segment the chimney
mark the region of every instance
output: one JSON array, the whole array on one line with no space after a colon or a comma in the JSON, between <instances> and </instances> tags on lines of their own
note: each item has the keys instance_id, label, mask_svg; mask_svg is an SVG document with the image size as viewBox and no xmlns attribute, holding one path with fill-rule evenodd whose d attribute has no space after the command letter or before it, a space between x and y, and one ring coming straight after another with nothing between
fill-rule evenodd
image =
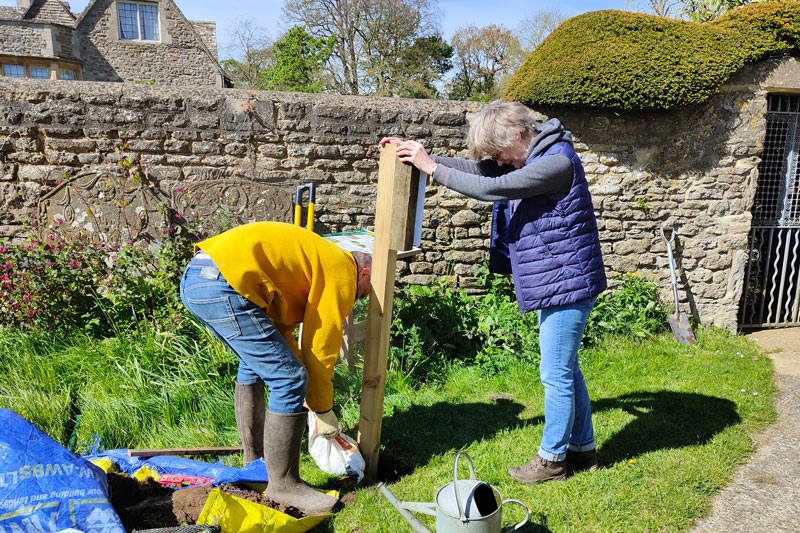
<instances>
[{"instance_id":1,"label":"chimney","mask_svg":"<svg viewBox=\"0 0 800 533\"><path fill-rule=\"evenodd\" d=\"M34 0L17 0L17 5L18 9L26 11L30 8Z\"/></svg>"}]
</instances>

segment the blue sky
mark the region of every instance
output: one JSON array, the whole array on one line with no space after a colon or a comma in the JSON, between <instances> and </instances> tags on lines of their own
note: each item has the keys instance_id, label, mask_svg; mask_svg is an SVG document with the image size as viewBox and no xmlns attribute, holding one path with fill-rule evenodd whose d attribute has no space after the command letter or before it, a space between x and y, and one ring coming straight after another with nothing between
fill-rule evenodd
<instances>
[{"instance_id":1,"label":"blue sky","mask_svg":"<svg viewBox=\"0 0 800 533\"><path fill-rule=\"evenodd\" d=\"M502 24L509 28L514 28L521 19L543 9L557 8L569 16L573 16L593 10L612 9L632 10L631 4L625 0L563 0L559 2L532 0L439 0L438 4L443 16L441 22L444 35L447 40L456 29L469 25L484 26L490 24ZM267 29L272 40L276 38L285 30L281 20L283 0L230 0L223 2L216 0L177 0L177 4L189 20L216 21L221 60L225 57L226 37L237 22L254 17L258 25ZM73 12L81 12L88 3L88 0L68 0ZM16 5L16 0L0 0L0 5Z\"/></svg>"}]
</instances>

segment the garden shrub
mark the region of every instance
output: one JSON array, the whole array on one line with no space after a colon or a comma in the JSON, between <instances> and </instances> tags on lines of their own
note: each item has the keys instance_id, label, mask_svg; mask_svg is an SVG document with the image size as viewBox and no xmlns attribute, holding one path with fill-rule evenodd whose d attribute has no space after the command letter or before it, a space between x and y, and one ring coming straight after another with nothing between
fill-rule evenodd
<instances>
[{"instance_id":1,"label":"garden shrub","mask_svg":"<svg viewBox=\"0 0 800 533\"><path fill-rule=\"evenodd\" d=\"M771 57L797 55L800 50L800 4L792 0L751 4L732 11L717 20L701 24L636 13L609 10L591 12L569 19L553 32L528 58L514 76L504 97L532 105L559 105L636 110L668 109L705 102L735 72L744 66Z\"/></svg>"},{"instance_id":2,"label":"garden shrub","mask_svg":"<svg viewBox=\"0 0 800 533\"><path fill-rule=\"evenodd\" d=\"M395 293L389 363L389 370L404 373L422 381L442 376L450 365L457 362L472 362L477 352L481 349L482 341L478 333L479 313L477 302L462 290L452 288L444 283L437 283L430 287L414 285L404 286Z\"/></svg>"},{"instance_id":3,"label":"garden shrub","mask_svg":"<svg viewBox=\"0 0 800 533\"><path fill-rule=\"evenodd\" d=\"M540 356L537 312L520 313L509 277L490 275L484 265L479 284L488 293L471 296L442 282L431 287L407 286L399 289L395 296L389 364L390 371L403 373L418 382L446 378L447 369L453 365L476 365L489 374L500 372L519 362L537 364ZM658 300L658 291L655 283L630 275L621 276L618 288L600 294L589 317L583 339L584 346L594 345L605 335L617 335L635 338L651 337L667 330L667 313Z\"/></svg>"},{"instance_id":4,"label":"garden shrub","mask_svg":"<svg viewBox=\"0 0 800 533\"><path fill-rule=\"evenodd\" d=\"M594 307L589 316L583 337L585 345L595 345L605 335L619 335L637 338L651 337L668 329L667 313L664 307L659 304L658 289L655 283L627 274L620 277L621 282L616 289L605 292L598 297Z\"/></svg>"},{"instance_id":5,"label":"garden shrub","mask_svg":"<svg viewBox=\"0 0 800 533\"><path fill-rule=\"evenodd\" d=\"M31 237L21 244L0 243L0 324L28 329L60 330L77 328L98 336L114 334L114 328L134 326L140 321L179 321L182 306L176 295L180 275L191 251L191 245L186 237L177 232L165 240L155 250L130 243L123 245L100 242L87 233L66 234L52 233L43 238Z\"/></svg>"}]
</instances>

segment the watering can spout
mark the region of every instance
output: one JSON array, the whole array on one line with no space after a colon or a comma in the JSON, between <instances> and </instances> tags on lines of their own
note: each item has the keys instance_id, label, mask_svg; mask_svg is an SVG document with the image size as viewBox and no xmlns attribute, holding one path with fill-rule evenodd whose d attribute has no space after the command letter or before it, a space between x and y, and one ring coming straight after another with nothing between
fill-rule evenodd
<instances>
[{"instance_id":1,"label":"watering can spout","mask_svg":"<svg viewBox=\"0 0 800 533\"><path fill-rule=\"evenodd\" d=\"M420 509L415 505L407 503L401 502L382 482L377 486L387 499L395 508L414 530L416 533L431 533L408 509L406 506L411 505L417 510L426 514L430 514L435 516L435 511L429 507L422 508L422 506L431 505L429 504L421 504Z\"/></svg>"}]
</instances>

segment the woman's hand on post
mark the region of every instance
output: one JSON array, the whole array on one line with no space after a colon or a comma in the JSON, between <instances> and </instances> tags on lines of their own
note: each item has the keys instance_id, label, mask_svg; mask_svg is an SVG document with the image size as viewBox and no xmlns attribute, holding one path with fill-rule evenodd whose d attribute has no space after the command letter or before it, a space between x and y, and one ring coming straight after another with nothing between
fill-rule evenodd
<instances>
[{"instance_id":1,"label":"woman's hand on post","mask_svg":"<svg viewBox=\"0 0 800 533\"><path fill-rule=\"evenodd\" d=\"M400 160L411 164L422 172L431 175L435 166L434 162L430 157L422 144L416 141L402 141L397 148L397 155Z\"/></svg>"},{"instance_id":2,"label":"woman's hand on post","mask_svg":"<svg viewBox=\"0 0 800 533\"><path fill-rule=\"evenodd\" d=\"M389 136L391 137L386 137L382 138L379 142L379 148L382 149L384 144L399 144L403 142L402 138L397 137Z\"/></svg>"}]
</instances>

